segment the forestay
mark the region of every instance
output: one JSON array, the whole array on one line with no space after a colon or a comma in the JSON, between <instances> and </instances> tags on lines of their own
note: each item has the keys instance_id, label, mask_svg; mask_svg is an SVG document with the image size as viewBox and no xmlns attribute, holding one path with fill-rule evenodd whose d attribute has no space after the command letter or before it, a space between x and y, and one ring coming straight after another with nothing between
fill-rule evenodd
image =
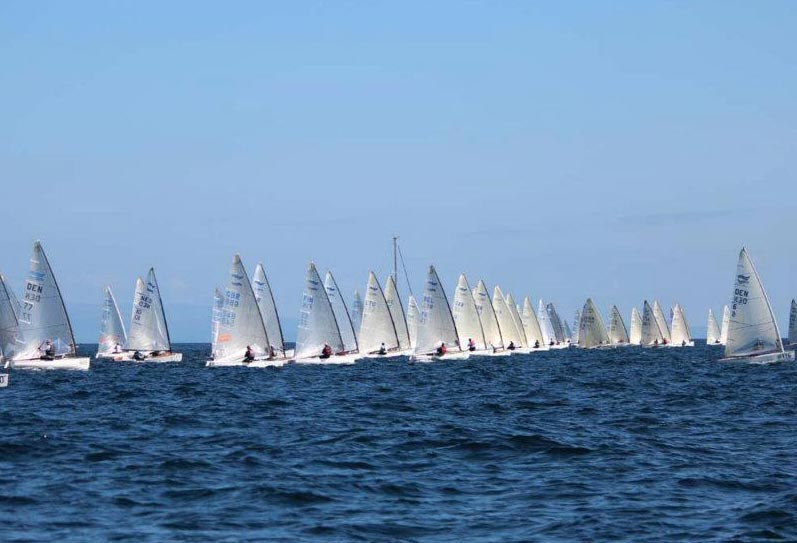
<instances>
[{"instance_id":1,"label":"forestay","mask_svg":"<svg viewBox=\"0 0 797 543\"><path fill-rule=\"evenodd\" d=\"M37 241L34 245L30 263L30 267L20 311L17 316L19 322L18 331L18 340L24 342L12 357L16 360L25 360L39 358L41 354L40 348L48 339L53 343L57 355L75 355L75 343L72 329L57 282L40 242Z\"/></svg>"},{"instance_id":2,"label":"forestay","mask_svg":"<svg viewBox=\"0 0 797 543\"><path fill-rule=\"evenodd\" d=\"M725 353L726 357L742 357L783 351L780 336L770 303L761 283L757 272L744 247L740 253L736 272Z\"/></svg>"},{"instance_id":3,"label":"forestay","mask_svg":"<svg viewBox=\"0 0 797 543\"><path fill-rule=\"evenodd\" d=\"M613 305L610 311L609 326L607 331L610 343L614 345L629 344L629 336L623 319L616 305Z\"/></svg>"},{"instance_id":4,"label":"forestay","mask_svg":"<svg viewBox=\"0 0 797 543\"><path fill-rule=\"evenodd\" d=\"M609 338L602 318L591 298L588 298L583 306L581 316L579 323L578 346L582 348L591 348L609 344Z\"/></svg>"},{"instance_id":5,"label":"forestay","mask_svg":"<svg viewBox=\"0 0 797 543\"><path fill-rule=\"evenodd\" d=\"M415 352L421 354L434 353L443 343L451 351L462 351L458 341L458 334L447 298L434 266L430 266L427 275L422 303L420 309L418 328L418 337Z\"/></svg>"},{"instance_id":6,"label":"forestay","mask_svg":"<svg viewBox=\"0 0 797 543\"><path fill-rule=\"evenodd\" d=\"M363 308L362 322L359 333L359 344L360 352L364 354L373 354L379 351L383 343L386 350L391 351L399 348L399 343L394 323L392 318L382 289L374 272L369 272Z\"/></svg>"},{"instance_id":7,"label":"forestay","mask_svg":"<svg viewBox=\"0 0 797 543\"><path fill-rule=\"evenodd\" d=\"M635 306L634 308L633 306L631 316L631 327L629 335L629 343L633 345L640 345L642 338L642 318L639 313Z\"/></svg>"},{"instance_id":8,"label":"forestay","mask_svg":"<svg viewBox=\"0 0 797 543\"><path fill-rule=\"evenodd\" d=\"M284 356L285 350L284 339L279 315L271 287L264 269L263 265L259 263L255 269L251 284L265 327L268 339L276 354Z\"/></svg>"},{"instance_id":9,"label":"forestay","mask_svg":"<svg viewBox=\"0 0 797 543\"><path fill-rule=\"evenodd\" d=\"M344 346L331 304L314 264L310 263L307 271L299 317L295 354L296 358L308 358L320 356L325 345L329 345L336 354L344 350Z\"/></svg>"},{"instance_id":10,"label":"forestay","mask_svg":"<svg viewBox=\"0 0 797 543\"><path fill-rule=\"evenodd\" d=\"M116 346L124 346L127 342L127 336L119 310L110 286L106 286L104 290L104 300L101 319L101 330L98 345L98 354L113 352Z\"/></svg>"},{"instance_id":11,"label":"forestay","mask_svg":"<svg viewBox=\"0 0 797 543\"><path fill-rule=\"evenodd\" d=\"M335 280L331 272L328 271L325 278L324 286L335 316L343 343L345 352L350 353L358 352L358 346L357 339L355 335L353 325L344 300Z\"/></svg>"},{"instance_id":12,"label":"forestay","mask_svg":"<svg viewBox=\"0 0 797 543\"><path fill-rule=\"evenodd\" d=\"M673 315L671 339L674 346L687 345L692 345L692 340L690 330L682 307L678 304L676 304L673 309Z\"/></svg>"},{"instance_id":13,"label":"forestay","mask_svg":"<svg viewBox=\"0 0 797 543\"><path fill-rule=\"evenodd\" d=\"M474 297L468 283L466 276L463 272L459 277L453 300L452 314L458 331L460 335L460 341L463 346L467 346L468 340L473 340L476 350L485 350L487 346L481 321Z\"/></svg>"},{"instance_id":14,"label":"forestay","mask_svg":"<svg viewBox=\"0 0 797 543\"><path fill-rule=\"evenodd\" d=\"M398 338L400 350L406 350L410 349L410 341L408 328L403 306L401 302L393 275L389 275L386 281L386 286L384 292L385 299L395 326L396 332Z\"/></svg>"},{"instance_id":15,"label":"forestay","mask_svg":"<svg viewBox=\"0 0 797 543\"><path fill-rule=\"evenodd\" d=\"M505 345L502 331L498 322L495 310L484 282L480 280L473 292L474 302L482 324L485 340L487 347L497 350L503 349Z\"/></svg>"},{"instance_id":16,"label":"forestay","mask_svg":"<svg viewBox=\"0 0 797 543\"><path fill-rule=\"evenodd\" d=\"M664 338L661 331L653 310L649 303L645 300L643 309L641 329L641 344L646 346L664 344Z\"/></svg>"},{"instance_id":17,"label":"forestay","mask_svg":"<svg viewBox=\"0 0 797 543\"><path fill-rule=\"evenodd\" d=\"M171 351L171 346L167 323L157 280L153 268L150 268L147 277L146 284L141 278L137 278L130 327L126 349L142 351Z\"/></svg>"},{"instance_id":18,"label":"forestay","mask_svg":"<svg viewBox=\"0 0 797 543\"><path fill-rule=\"evenodd\" d=\"M715 317L712 310L709 309L707 324L707 344L712 345L721 343L720 338L720 330Z\"/></svg>"}]
</instances>

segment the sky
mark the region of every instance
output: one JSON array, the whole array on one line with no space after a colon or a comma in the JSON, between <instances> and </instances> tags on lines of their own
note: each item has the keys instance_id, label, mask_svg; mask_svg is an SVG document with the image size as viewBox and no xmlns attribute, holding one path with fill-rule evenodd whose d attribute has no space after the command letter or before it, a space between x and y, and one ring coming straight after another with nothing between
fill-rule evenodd
<instances>
[{"instance_id":1,"label":"sky","mask_svg":"<svg viewBox=\"0 0 797 543\"><path fill-rule=\"evenodd\" d=\"M212 288L224 285L233 253L239 252L251 274L257 261L265 264L288 338L293 339L307 262L332 270L343 292L362 291L371 268L382 278L393 269L391 237L398 234L414 292L421 290L427 265L434 263L450 294L461 271L515 295L552 300L567 319L591 296L604 314L616 303L628 322L631 308L656 297L665 308L681 302L694 329L704 329L708 307L718 313L729 298L739 249L747 245L784 329L790 300L797 295L796 205L797 199L797 6L792 2L249 2L0 2L0 179L2 214L0 270L21 290L33 241L42 240L68 306L78 341L97 340L103 285L112 285L125 317L130 313L135 278L155 266L174 341L209 341Z\"/></svg>"}]
</instances>

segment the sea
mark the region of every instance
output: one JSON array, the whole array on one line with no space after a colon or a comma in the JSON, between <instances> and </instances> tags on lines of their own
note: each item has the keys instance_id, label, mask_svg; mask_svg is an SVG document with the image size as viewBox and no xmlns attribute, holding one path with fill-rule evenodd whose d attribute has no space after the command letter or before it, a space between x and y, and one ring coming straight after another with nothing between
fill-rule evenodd
<instances>
[{"instance_id":1,"label":"sea","mask_svg":"<svg viewBox=\"0 0 797 543\"><path fill-rule=\"evenodd\" d=\"M0 542L123 542L362 541L366 542L701 541L797 541L797 364L756 365L718 362L722 349L701 344L693 348L582 351L573 349L506 357L415 364L404 358L360 362L345 366L289 365L280 369L205 368L208 344L179 345L184 362L158 365L92 361L91 371L11 372L9 387L0 390ZM97 346L81 345L81 352L92 352Z\"/></svg>"}]
</instances>

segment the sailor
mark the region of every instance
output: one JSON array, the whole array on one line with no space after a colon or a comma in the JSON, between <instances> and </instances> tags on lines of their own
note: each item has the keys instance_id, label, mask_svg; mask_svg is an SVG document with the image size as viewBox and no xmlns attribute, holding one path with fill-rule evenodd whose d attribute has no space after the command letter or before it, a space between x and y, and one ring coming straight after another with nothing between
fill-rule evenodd
<instances>
[{"instance_id":1,"label":"sailor","mask_svg":"<svg viewBox=\"0 0 797 543\"><path fill-rule=\"evenodd\" d=\"M535 340L534 347L536 349L540 347L540 345L539 340Z\"/></svg>"},{"instance_id":2,"label":"sailor","mask_svg":"<svg viewBox=\"0 0 797 543\"><path fill-rule=\"evenodd\" d=\"M243 362L250 362L254 361L255 355L255 354L251 346L247 345L245 354Z\"/></svg>"},{"instance_id":3,"label":"sailor","mask_svg":"<svg viewBox=\"0 0 797 543\"><path fill-rule=\"evenodd\" d=\"M324 344L320 358L325 359L330 358L332 354L332 348L328 344Z\"/></svg>"},{"instance_id":4,"label":"sailor","mask_svg":"<svg viewBox=\"0 0 797 543\"><path fill-rule=\"evenodd\" d=\"M38 350L43 353L40 359L43 360L54 360L56 354L54 345L50 339L47 339L43 345L43 350L41 345Z\"/></svg>"},{"instance_id":5,"label":"sailor","mask_svg":"<svg viewBox=\"0 0 797 543\"><path fill-rule=\"evenodd\" d=\"M682 340L682 347L685 347L687 344L685 340Z\"/></svg>"},{"instance_id":6,"label":"sailor","mask_svg":"<svg viewBox=\"0 0 797 543\"><path fill-rule=\"evenodd\" d=\"M511 351L516 349L514 342L515 341L510 341L510 343L507 347L507 349Z\"/></svg>"},{"instance_id":7,"label":"sailor","mask_svg":"<svg viewBox=\"0 0 797 543\"><path fill-rule=\"evenodd\" d=\"M387 353L387 351L386 346L384 342L382 342L379 349L377 354L382 355L388 354Z\"/></svg>"},{"instance_id":8,"label":"sailor","mask_svg":"<svg viewBox=\"0 0 797 543\"><path fill-rule=\"evenodd\" d=\"M113 348L113 353L118 354L122 352L122 348L120 344L118 343L116 343Z\"/></svg>"},{"instance_id":9,"label":"sailor","mask_svg":"<svg viewBox=\"0 0 797 543\"><path fill-rule=\"evenodd\" d=\"M270 345L269 350L269 357L272 358L276 358L276 350L273 345Z\"/></svg>"},{"instance_id":10,"label":"sailor","mask_svg":"<svg viewBox=\"0 0 797 543\"><path fill-rule=\"evenodd\" d=\"M468 342L468 351L470 351L472 352L476 350L476 345L473 339L469 337Z\"/></svg>"},{"instance_id":11,"label":"sailor","mask_svg":"<svg viewBox=\"0 0 797 543\"><path fill-rule=\"evenodd\" d=\"M438 356L442 356L446 354L447 350L445 343L443 342L440 347L437 348L436 353Z\"/></svg>"},{"instance_id":12,"label":"sailor","mask_svg":"<svg viewBox=\"0 0 797 543\"><path fill-rule=\"evenodd\" d=\"M656 346L658 346L659 342L657 337L654 341L653 345Z\"/></svg>"},{"instance_id":13,"label":"sailor","mask_svg":"<svg viewBox=\"0 0 797 543\"><path fill-rule=\"evenodd\" d=\"M132 356L133 360L140 361L141 361L145 360L146 356L139 351L137 349L133 354Z\"/></svg>"}]
</instances>

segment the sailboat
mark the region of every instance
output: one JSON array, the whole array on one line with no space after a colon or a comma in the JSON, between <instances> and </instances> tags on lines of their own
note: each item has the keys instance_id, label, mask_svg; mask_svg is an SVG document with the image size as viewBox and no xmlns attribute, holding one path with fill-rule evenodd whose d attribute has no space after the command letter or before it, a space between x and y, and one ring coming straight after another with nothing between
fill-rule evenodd
<instances>
[{"instance_id":1,"label":"sailboat","mask_svg":"<svg viewBox=\"0 0 797 543\"><path fill-rule=\"evenodd\" d=\"M797 344L797 302L793 299L791 302L790 310L790 314L788 336L788 341L789 345L793 345Z\"/></svg>"},{"instance_id":2,"label":"sailboat","mask_svg":"<svg viewBox=\"0 0 797 543\"><path fill-rule=\"evenodd\" d=\"M604 348L610 346L610 342L608 334L602 318L591 298L588 298L583 306L579 323L578 342L577 347L585 349Z\"/></svg>"},{"instance_id":3,"label":"sailboat","mask_svg":"<svg viewBox=\"0 0 797 543\"><path fill-rule=\"evenodd\" d=\"M258 263L256 267L253 275L251 284L259 310L265 326L268 339L270 344L269 347L273 359L284 359L290 357L292 353L287 350L284 343L284 338L280 319L271 287L262 264Z\"/></svg>"},{"instance_id":4,"label":"sailboat","mask_svg":"<svg viewBox=\"0 0 797 543\"><path fill-rule=\"evenodd\" d=\"M417 342L412 359L422 361L444 358L449 359L466 359L470 353L466 350L462 350L459 340L459 336L447 298L434 266L430 266L427 275L418 323Z\"/></svg>"},{"instance_id":5,"label":"sailboat","mask_svg":"<svg viewBox=\"0 0 797 543\"><path fill-rule=\"evenodd\" d=\"M730 321L730 314L731 314L729 306L725 305L723 309L723 316L720 330L720 344L724 346L727 345L728 332Z\"/></svg>"},{"instance_id":6,"label":"sailboat","mask_svg":"<svg viewBox=\"0 0 797 543\"><path fill-rule=\"evenodd\" d=\"M631 316L631 326L629 334L629 343L632 345L641 345L642 337L642 318L637 309L633 306Z\"/></svg>"},{"instance_id":7,"label":"sailboat","mask_svg":"<svg viewBox=\"0 0 797 543\"><path fill-rule=\"evenodd\" d=\"M521 342L517 347L514 353L526 353L530 352L529 340L526 334L524 325L520 313L518 303L517 305L511 293L507 293L505 297L505 301L513 320L518 333L519 338Z\"/></svg>"},{"instance_id":8,"label":"sailboat","mask_svg":"<svg viewBox=\"0 0 797 543\"><path fill-rule=\"evenodd\" d=\"M579 334L581 315L581 310L577 309L575 313L574 320L574 329L571 338L571 344L578 344L579 338Z\"/></svg>"},{"instance_id":9,"label":"sailboat","mask_svg":"<svg viewBox=\"0 0 797 543\"><path fill-rule=\"evenodd\" d=\"M257 300L246 270L239 255L235 253L229 271L229 278L223 298L221 313L212 349L213 358L205 363L207 367L239 366L258 367L256 366L282 366L286 361L284 357L278 358L282 353L277 353L271 345Z\"/></svg>"},{"instance_id":10,"label":"sailboat","mask_svg":"<svg viewBox=\"0 0 797 543\"><path fill-rule=\"evenodd\" d=\"M56 279L40 242L34 243L21 311L17 315L19 323L17 339L22 342L15 351L9 362L10 367L17 369L70 369L89 370L90 357L78 357L72 327Z\"/></svg>"},{"instance_id":11,"label":"sailboat","mask_svg":"<svg viewBox=\"0 0 797 543\"><path fill-rule=\"evenodd\" d=\"M575 343L572 341L573 333L567 320L568 319L564 319L562 323L563 324L563 328L566 341L572 344Z\"/></svg>"},{"instance_id":12,"label":"sailboat","mask_svg":"<svg viewBox=\"0 0 797 543\"><path fill-rule=\"evenodd\" d=\"M627 330L621 314L616 305L613 305L610 311L609 325L607 331L610 344L614 346L627 346L629 343L629 338Z\"/></svg>"},{"instance_id":13,"label":"sailboat","mask_svg":"<svg viewBox=\"0 0 797 543\"><path fill-rule=\"evenodd\" d=\"M359 342L359 332L361 325L363 313L363 301L359 292L360 291L354 290L353 297L351 317L355 333L355 335Z\"/></svg>"},{"instance_id":14,"label":"sailboat","mask_svg":"<svg viewBox=\"0 0 797 543\"><path fill-rule=\"evenodd\" d=\"M338 326L343 344L343 352L350 354L356 354L359 352L357 339L351 318L344 300L331 271L327 271L324 282L324 286L335 316Z\"/></svg>"},{"instance_id":15,"label":"sailboat","mask_svg":"<svg viewBox=\"0 0 797 543\"><path fill-rule=\"evenodd\" d=\"M397 356L401 354L399 340L395 325L383 291L375 274L371 270L365 292L362 320L358 336L360 353L363 358Z\"/></svg>"},{"instance_id":16,"label":"sailboat","mask_svg":"<svg viewBox=\"0 0 797 543\"><path fill-rule=\"evenodd\" d=\"M399 343L399 351L401 355L411 356L412 352L409 331L407 321L398 291L394 275L389 275L385 283L384 296L394 324Z\"/></svg>"},{"instance_id":17,"label":"sailboat","mask_svg":"<svg viewBox=\"0 0 797 543\"><path fill-rule=\"evenodd\" d=\"M707 323L707 337L706 341L707 345L720 345L720 330L715 317L712 310L709 308Z\"/></svg>"},{"instance_id":18,"label":"sailboat","mask_svg":"<svg viewBox=\"0 0 797 543\"><path fill-rule=\"evenodd\" d=\"M544 304L541 299L538 313L545 316L540 318L540 324L544 327L543 331L549 339L548 344L550 349L565 349L569 347L569 344L564 336L564 332L560 317L557 312L553 303Z\"/></svg>"},{"instance_id":19,"label":"sailboat","mask_svg":"<svg viewBox=\"0 0 797 543\"><path fill-rule=\"evenodd\" d=\"M123 347L127 341L127 336L119 310L110 286L106 286L104 290L104 300L101 319L101 330L98 345L98 350L95 358L99 359L104 358L111 358L115 355L121 354Z\"/></svg>"},{"instance_id":20,"label":"sailboat","mask_svg":"<svg viewBox=\"0 0 797 543\"><path fill-rule=\"evenodd\" d=\"M460 339L460 343L465 346L472 355L482 355L489 351L482 323L475 300L465 274L460 273L453 300L452 313Z\"/></svg>"},{"instance_id":21,"label":"sailboat","mask_svg":"<svg viewBox=\"0 0 797 543\"><path fill-rule=\"evenodd\" d=\"M657 319L652 308L646 299L644 303L641 324L641 334L640 345L647 347L657 347L665 345L665 340Z\"/></svg>"},{"instance_id":22,"label":"sailboat","mask_svg":"<svg viewBox=\"0 0 797 543\"><path fill-rule=\"evenodd\" d=\"M495 309L484 281L479 280L476 287L472 292L473 299L483 327L486 345L486 350L480 355L489 355L504 356L510 354L505 348L506 344L503 337L503 332L500 326Z\"/></svg>"},{"instance_id":23,"label":"sailboat","mask_svg":"<svg viewBox=\"0 0 797 543\"><path fill-rule=\"evenodd\" d=\"M653 307L653 314L662 335L664 344L671 344L671 333L668 324L658 300L654 300Z\"/></svg>"},{"instance_id":24,"label":"sailboat","mask_svg":"<svg viewBox=\"0 0 797 543\"><path fill-rule=\"evenodd\" d=\"M535 351L544 350L548 350L547 342L545 340L531 302L528 296L524 298L522 318L527 340L530 344L530 349Z\"/></svg>"},{"instance_id":25,"label":"sailboat","mask_svg":"<svg viewBox=\"0 0 797 543\"><path fill-rule=\"evenodd\" d=\"M542 333L545 340L545 344L550 348L561 348L557 344L554 330L544 302L541 298L538 303L537 314Z\"/></svg>"},{"instance_id":26,"label":"sailboat","mask_svg":"<svg viewBox=\"0 0 797 543\"><path fill-rule=\"evenodd\" d=\"M500 287L497 284L494 288L492 302L504 342L504 347L511 352L522 347L526 342L521 330L518 329Z\"/></svg>"},{"instance_id":27,"label":"sailboat","mask_svg":"<svg viewBox=\"0 0 797 543\"><path fill-rule=\"evenodd\" d=\"M113 360L125 362L182 362L182 353L173 353L167 322L158 284L153 267L149 269L146 282L139 277L136 281L136 286L133 303L133 307L126 346L122 354L113 356Z\"/></svg>"},{"instance_id":28,"label":"sailboat","mask_svg":"<svg viewBox=\"0 0 797 543\"><path fill-rule=\"evenodd\" d=\"M346 352L341 334L327 290L321 280L315 265L311 262L308 266L300 311L295 352L295 362L300 363L333 364L348 364L353 363L357 355Z\"/></svg>"},{"instance_id":29,"label":"sailboat","mask_svg":"<svg viewBox=\"0 0 797 543\"><path fill-rule=\"evenodd\" d=\"M686 318L682 307L677 303L673 308L673 314L671 338L672 340L670 346L675 347L693 347L694 345Z\"/></svg>"},{"instance_id":30,"label":"sailboat","mask_svg":"<svg viewBox=\"0 0 797 543\"><path fill-rule=\"evenodd\" d=\"M420 311L417 303L413 295L409 295L408 301L407 322L410 345L410 349L414 352L417 344L417 337L418 323L420 316Z\"/></svg>"},{"instance_id":31,"label":"sailboat","mask_svg":"<svg viewBox=\"0 0 797 543\"><path fill-rule=\"evenodd\" d=\"M7 286L4 275L0 274L0 364L4 365L6 362L6 355L11 355L16 345L18 326L17 308L15 304L13 296ZM6 387L8 384L8 374L0 373L0 387Z\"/></svg>"},{"instance_id":32,"label":"sailboat","mask_svg":"<svg viewBox=\"0 0 797 543\"><path fill-rule=\"evenodd\" d=\"M785 351L769 300L761 283L760 278L745 248L741 249L736 271L725 355L724 361L743 361L759 363L765 363L785 361L794 361L795 351Z\"/></svg>"}]
</instances>

